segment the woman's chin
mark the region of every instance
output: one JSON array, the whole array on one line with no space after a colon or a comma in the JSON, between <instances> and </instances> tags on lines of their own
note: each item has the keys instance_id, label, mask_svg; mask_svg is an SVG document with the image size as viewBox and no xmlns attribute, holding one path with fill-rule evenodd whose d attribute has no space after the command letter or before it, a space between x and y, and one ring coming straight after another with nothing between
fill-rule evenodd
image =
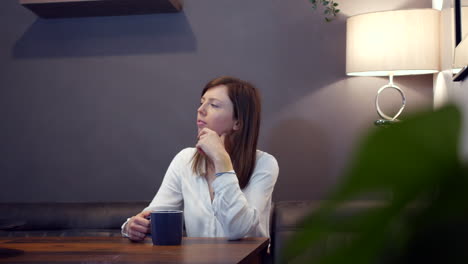
<instances>
[{"instance_id":1,"label":"woman's chin","mask_svg":"<svg viewBox=\"0 0 468 264\"><path fill-rule=\"evenodd\" d=\"M198 125L197 128L198 133L200 133L201 130L207 126L204 125Z\"/></svg>"},{"instance_id":2,"label":"woman's chin","mask_svg":"<svg viewBox=\"0 0 468 264\"><path fill-rule=\"evenodd\" d=\"M202 129L207 128L217 133L219 137L220 136L223 134L228 134L228 132L222 132L221 130L221 132L215 129L211 128L206 125L199 125L197 129L198 135Z\"/></svg>"}]
</instances>

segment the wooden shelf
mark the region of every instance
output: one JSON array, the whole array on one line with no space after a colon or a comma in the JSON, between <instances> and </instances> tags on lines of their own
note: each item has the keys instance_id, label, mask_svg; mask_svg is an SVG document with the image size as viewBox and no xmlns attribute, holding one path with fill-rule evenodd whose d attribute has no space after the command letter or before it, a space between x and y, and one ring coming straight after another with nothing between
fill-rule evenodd
<instances>
[{"instance_id":1,"label":"wooden shelf","mask_svg":"<svg viewBox=\"0 0 468 264\"><path fill-rule=\"evenodd\" d=\"M182 4L181 0L19 0L20 4L29 9L39 16L45 18L85 17L90 16L107 16L126 15L143 14L158 13L179 12L182 8Z\"/></svg>"}]
</instances>

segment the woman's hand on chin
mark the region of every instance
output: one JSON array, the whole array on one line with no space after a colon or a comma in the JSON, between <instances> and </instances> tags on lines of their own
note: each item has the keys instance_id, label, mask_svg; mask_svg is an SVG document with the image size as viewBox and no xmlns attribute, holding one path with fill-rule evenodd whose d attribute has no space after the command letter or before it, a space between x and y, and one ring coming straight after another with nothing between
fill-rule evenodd
<instances>
[{"instance_id":1,"label":"woman's hand on chin","mask_svg":"<svg viewBox=\"0 0 468 264\"><path fill-rule=\"evenodd\" d=\"M233 170L231 159L224 146L224 141L226 134L218 135L216 132L206 127L199 131L198 137L198 141L196 145L197 149L202 151L213 163L216 172L220 172Z\"/></svg>"}]
</instances>

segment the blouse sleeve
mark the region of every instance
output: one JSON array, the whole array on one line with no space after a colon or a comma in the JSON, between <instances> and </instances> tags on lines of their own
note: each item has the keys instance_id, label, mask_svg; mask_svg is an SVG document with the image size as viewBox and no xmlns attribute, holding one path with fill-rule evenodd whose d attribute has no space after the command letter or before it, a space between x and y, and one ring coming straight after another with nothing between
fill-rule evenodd
<instances>
[{"instance_id":1,"label":"blouse sleeve","mask_svg":"<svg viewBox=\"0 0 468 264\"><path fill-rule=\"evenodd\" d=\"M240 188L236 174L224 174L215 179L212 184L215 193L215 197L212 204L215 216L222 225L225 235L231 240L241 238L253 233L264 233L262 232L257 232L260 227L260 215L271 203L272 194L278 175L279 169L276 159L271 155L264 153L265 157L260 158L257 162L256 167L247 186L244 188L244 192Z\"/></svg>"},{"instance_id":2,"label":"blouse sleeve","mask_svg":"<svg viewBox=\"0 0 468 264\"><path fill-rule=\"evenodd\" d=\"M185 149L178 153L174 158L170 164L168 170L167 170L162 183L157 193L148 207L147 207L142 211L161 210L179 210L182 206L183 198L181 190L181 170L183 170L186 164L186 156L189 155L189 150ZM124 237L128 237L128 234L125 233L125 229L126 225L130 219L129 217L121 226L121 232Z\"/></svg>"},{"instance_id":3,"label":"blouse sleeve","mask_svg":"<svg viewBox=\"0 0 468 264\"><path fill-rule=\"evenodd\" d=\"M158 191L149 206L144 209L144 211L149 210L180 210L182 207L183 199L181 183L182 171L187 168L187 164L188 148L178 153L174 158L170 164L167 170L162 183Z\"/></svg>"}]
</instances>

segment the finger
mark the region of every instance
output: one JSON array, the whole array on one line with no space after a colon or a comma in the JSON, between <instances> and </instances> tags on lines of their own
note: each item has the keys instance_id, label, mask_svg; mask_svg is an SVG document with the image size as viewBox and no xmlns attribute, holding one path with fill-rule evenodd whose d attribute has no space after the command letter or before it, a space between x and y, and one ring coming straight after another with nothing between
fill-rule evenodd
<instances>
[{"instance_id":1,"label":"finger","mask_svg":"<svg viewBox=\"0 0 468 264\"><path fill-rule=\"evenodd\" d=\"M197 144L196 147L198 152L199 152L204 155L206 155L202 148L198 145L200 144Z\"/></svg>"},{"instance_id":2,"label":"finger","mask_svg":"<svg viewBox=\"0 0 468 264\"><path fill-rule=\"evenodd\" d=\"M139 214L144 218L147 218L151 213L151 211L144 211Z\"/></svg>"},{"instance_id":3,"label":"finger","mask_svg":"<svg viewBox=\"0 0 468 264\"><path fill-rule=\"evenodd\" d=\"M202 154L206 154L204 150L203 149L204 145L203 143L199 141L195 146L197 148L197 152L198 151Z\"/></svg>"},{"instance_id":4,"label":"finger","mask_svg":"<svg viewBox=\"0 0 468 264\"><path fill-rule=\"evenodd\" d=\"M200 136L202 134L207 132L207 128L205 127L203 128L199 131L198 136Z\"/></svg>"},{"instance_id":5,"label":"finger","mask_svg":"<svg viewBox=\"0 0 468 264\"><path fill-rule=\"evenodd\" d=\"M202 130L208 133L211 132L212 132L214 131L207 127L204 127Z\"/></svg>"},{"instance_id":6,"label":"finger","mask_svg":"<svg viewBox=\"0 0 468 264\"><path fill-rule=\"evenodd\" d=\"M136 233L145 233L149 232L149 229L145 227L138 225L133 224L128 228L127 233L130 235Z\"/></svg>"},{"instance_id":7,"label":"finger","mask_svg":"<svg viewBox=\"0 0 468 264\"><path fill-rule=\"evenodd\" d=\"M133 222L135 223L135 224L148 227L150 225L150 221L145 218L141 217L142 216L138 216L136 217L135 218Z\"/></svg>"},{"instance_id":8,"label":"finger","mask_svg":"<svg viewBox=\"0 0 468 264\"><path fill-rule=\"evenodd\" d=\"M141 241L142 239L138 236L137 236L135 232L131 232L130 234L129 232L129 236L130 240L135 241Z\"/></svg>"},{"instance_id":9,"label":"finger","mask_svg":"<svg viewBox=\"0 0 468 264\"><path fill-rule=\"evenodd\" d=\"M205 134L201 135L198 139L198 141L200 141L206 138L207 136L208 138L208 134Z\"/></svg>"},{"instance_id":10,"label":"finger","mask_svg":"<svg viewBox=\"0 0 468 264\"><path fill-rule=\"evenodd\" d=\"M198 137L202 136L203 135L211 133L216 133L214 134L218 135L216 132L206 127L201 130L200 131Z\"/></svg>"},{"instance_id":11,"label":"finger","mask_svg":"<svg viewBox=\"0 0 468 264\"><path fill-rule=\"evenodd\" d=\"M135 225L131 226L130 230L135 232L146 233L149 231L149 228L139 225Z\"/></svg>"},{"instance_id":12,"label":"finger","mask_svg":"<svg viewBox=\"0 0 468 264\"><path fill-rule=\"evenodd\" d=\"M198 139L197 144L200 146L205 145L207 139L208 141L210 137L210 135L209 134L205 134L201 136Z\"/></svg>"},{"instance_id":13,"label":"finger","mask_svg":"<svg viewBox=\"0 0 468 264\"><path fill-rule=\"evenodd\" d=\"M150 220L150 217L151 211L145 211L141 212L138 216L140 216L145 219Z\"/></svg>"},{"instance_id":14,"label":"finger","mask_svg":"<svg viewBox=\"0 0 468 264\"><path fill-rule=\"evenodd\" d=\"M131 231L130 237L131 239L136 241L140 241L144 239L146 235L142 233L137 231L133 231L132 233Z\"/></svg>"},{"instance_id":15,"label":"finger","mask_svg":"<svg viewBox=\"0 0 468 264\"><path fill-rule=\"evenodd\" d=\"M149 220L147 218L140 216L142 215L137 215L136 217L135 215L134 221L140 224L145 225L149 224Z\"/></svg>"},{"instance_id":16,"label":"finger","mask_svg":"<svg viewBox=\"0 0 468 264\"><path fill-rule=\"evenodd\" d=\"M198 134L197 138L199 139L204 135L208 133L207 129L206 131L207 128L203 128Z\"/></svg>"},{"instance_id":17,"label":"finger","mask_svg":"<svg viewBox=\"0 0 468 264\"><path fill-rule=\"evenodd\" d=\"M140 238L142 238L146 237L146 233L144 232L135 231L135 235Z\"/></svg>"},{"instance_id":18,"label":"finger","mask_svg":"<svg viewBox=\"0 0 468 264\"><path fill-rule=\"evenodd\" d=\"M135 232L141 237L145 237L148 232L149 234L149 230L148 228L144 228L144 227L137 230L134 230L134 232Z\"/></svg>"}]
</instances>

